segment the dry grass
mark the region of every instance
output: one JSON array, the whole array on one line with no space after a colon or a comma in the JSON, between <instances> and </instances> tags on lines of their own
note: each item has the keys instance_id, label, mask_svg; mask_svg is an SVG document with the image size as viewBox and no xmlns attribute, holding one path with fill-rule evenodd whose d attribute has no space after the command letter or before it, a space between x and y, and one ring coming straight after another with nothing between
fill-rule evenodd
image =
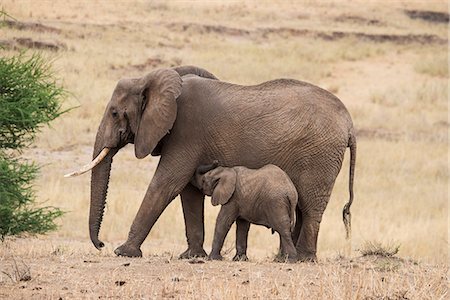
<instances>
[{"instance_id":1,"label":"dry grass","mask_svg":"<svg viewBox=\"0 0 450 300\"><path fill-rule=\"evenodd\" d=\"M13 273L13 258L30 266L32 281L13 283L4 273L0 279L0 297L119 297L230 298L255 297L266 298L409 299L438 299L447 296L445 277L448 261L448 76L446 43L429 42L424 45L413 39L419 35L434 35L440 39L447 40L447 26L408 18L403 9L447 11L446 1L420 2L397 2L389 6L381 1L353 2L278 1L267 3L176 2L140 1L130 2L21 1L3 0L0 6L22 22L38 22L59 30L41 32L0 27L1 40L9 40L20 37L64 43L68 51L44 52L55 61L55 69L73 95L66 105L79 107L52 124L52 128L44 130L35 148L29 150L24 155L43 164L41 177L37 183L39 199L69 211L61 221L61 229L51 236L35 240L11 240L0 246L0 271ZM289 77L313 82L334 92L348 107L358 131L358 153L355 190L356 198L352 207L353 227L352 252L348 252L340 211L348 198L348 156L345 161L323 219L319 239L319 264L282 265L270 262L278 247L278 238L263 227L252 226L249 242L250 263L217 263L191 264L173 259L186 248L180 200L176 198L160 218L143 246L144 260L113 258L113 249L126 239L129 228L157 164L158 158L134 159L133 148L127 147L116 156L110 185L107 208L100 236L107 245L105 250L98 252L88 243L87 220L89 204L89 175L67 180L61 175L90 159L94 137L105 106L118 79L125 76L139 76L153 69L176 64L193 64L206 68L223 80L244 84L252 84L280 77ZM397 259L385 260L378 257L358 258L358 252L368 240L385 245L390 242L401 245ZM408 42L388 41L377 42L350 34L340 38L321 38L318 33L331 35L331 32L362 33L367 35L414 36ZM214 221L218 211L206 201L206 251L210 249ZM233 249L234 233L233 229L224 246L229 250ZM11 55L18 51L1 50L1 55ZM121 265L131 261L129 268Z\"/></svg>"},{"instance_id":2,"label":"dry grass","mask_svg":"<svg viewBox=\"0 0 450 300\"><path fill-rule=\"evenodd\" d=\"M3 271L2 269L2 273L8 277L13 283L17 283L21 281L27 281L31 280L30 269L30 267L23 262L19 263L13 258L12 258L10 262L11 263L9 271Z\"/></svg>"},{"instance_id":3,"label":"dry grass","mask_svg":"<svg viewBox=\"0 0 450 300\"><path fill-rule=\"evenodd\" d=\"M89 243L60 240L54 236L46 239L34 240L9 240L0 248L1 270L7 272L14 270L14 257L21 257L30 267L30 280L15 282L0 273L0 298L70 298L109 298L132 299L140 298L149 299L173 298L180 299L239 299L246 298L269 299L445 299L448 294L445 276L447 269L444 265L435 266L402 259L377 256L358 257L350 259L340 257L323 260L319 263L287 264L275 263L265 260L246 262L207 262L200 260L181 261L173 258L171 252L162 252L140 259L118 258L109 253L99 253L93 250ZM152 247L158 247L158 243L152 240Z\"/></svg>"},{"instance_id":4,"label":"dry grass","mask_svg":"<svg viewBox=\"0 0 450 300\"><path fill-rule=\"evenodd\" d=\"M449 73L448 72L448 54L443 52L434 52L432 53L428 53L421 59L416 62L415 66L415 70L420 73L426 74L434 77L438 77L447 78Z\"/></svg>"},{"instance_id":5,"label":"dry grass","mask_svg":"<svg viewBox=\"0 0 450 300\"><path fill-rule=\"evenodd\" d=\"M400 248L400 244L393 244L391 243L387 245L384 245L377 241L373 242L374 241L366 241L368 242L364 243L359 251L360 252L362 256L375 256L388 257L392 257L397 254Z\"/></svg>"}]
</instances>

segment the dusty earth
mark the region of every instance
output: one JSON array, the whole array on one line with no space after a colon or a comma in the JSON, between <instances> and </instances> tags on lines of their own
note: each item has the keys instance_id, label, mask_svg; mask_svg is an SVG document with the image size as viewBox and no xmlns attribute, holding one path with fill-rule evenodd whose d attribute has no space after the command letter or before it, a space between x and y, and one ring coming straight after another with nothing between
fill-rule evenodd
<instances>
[{"instance_id":1,"label":"dusty earth","mask_svg":"<svg viewBox=\"0 0 450 300\"><path fill-rule=\"evenodd\" d=\"M293 264L275 263L269 258L247 262L232 262L228 253L225 261L213 262L202 259L178 260L173 253L166 252L141 258L131 258L115 257L110 254L94 252L90 243L46 238L42 239L9 239L0 246L0 299L77 299L81 298L98 299L142 299L169 298L184 299L188 298L201 299L396 299L443 299L447 296L448 282L446 276L447 270L445 266L434 266L400 258L373 255L356 257L351 259L340 257L321 260L317 263L299 263Z\"/></svg>"}]
</instances>

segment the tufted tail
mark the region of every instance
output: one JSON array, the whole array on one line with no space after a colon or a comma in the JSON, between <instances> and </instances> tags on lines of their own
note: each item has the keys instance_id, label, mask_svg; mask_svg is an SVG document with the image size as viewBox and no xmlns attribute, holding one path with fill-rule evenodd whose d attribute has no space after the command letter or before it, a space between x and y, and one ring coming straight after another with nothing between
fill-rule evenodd
<instances>
[{"instance_id":1,"label":"tufted tail","mask_svg":"<svg viewBox=\"0 0 450 300\"><path fill-rule=\"evenodd\" d=\"M291 233L294 232L295 227L296 223L296 210L298 201L298 197L297 194L294 198L288 197L289 198L290 206L290 222L291 228L290 226L291 232Z\"/></svg>"},{"instance_id":2,"label":"tufted tail","mask_svg":"<svg viewBox=\"0 0 450 300\"><path fill-rule=\"evenodd\" d=\"M353 190L354 178L356 158L356 139L353 133L351 133L349 139L348 145L350 148L350 159L349 188L349 192L350 196L349 200L345 205L343 209L343 221L345 226L346 232L346 238L347 240L351 238L351 215L350 208L352 204L354 196Z\"/></svg>"}]
</instances>

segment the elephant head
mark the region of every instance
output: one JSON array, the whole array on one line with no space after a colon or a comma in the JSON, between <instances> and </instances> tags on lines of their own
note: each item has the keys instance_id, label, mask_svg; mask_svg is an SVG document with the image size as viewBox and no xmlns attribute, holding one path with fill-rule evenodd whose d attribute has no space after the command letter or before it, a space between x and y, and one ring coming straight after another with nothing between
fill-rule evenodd
<instances>
[{"instance_id":1,"label":"elephant head","mask_svg":"<svg viewBox=\"0 0 450 300\"><path fill-rule=\"evenodd\" d=\"M230 199L235 191L237 174L233 168L218 167L206 173L198 178L199 182L197 184L201 185L203 193L211 197L212 202L213 206L222 205L226 204Z\"/></svg>"},{"instance_id":2,"label":"elephant head","mask_svg":"<svg viewBox=\"0 0 450 300\"><path fill-rule=\"evenodd\" d=\"M117 83L103 116L96 135L93 154L93 161L83 167L78 171L65 175L74 176L79 175L92 169L91 186L91 197L89 221L90 238L97 250L104 246L98 237L104 211L112 161L113 156L124 146L129 143L133 143L136 157L140 159L150 154L159 155L161 151L161 141L173 126L177 115L177 105L176 100L182 92L182 75L192 74L207 78L217 79L215 76L203 69L191 66L185 66L176 68L156 70L140 78L130 78L122 79Z\"/></svg>"},{"instance_id":3,"label":"elephant head","mask_svg":"<svg viewBox=\"0 0 450 300\"><path fill-rule=\"evenodd\" d=\"M197 168L193 177L191 178L190 183L194 186L200 190L204 189L203 188L202 186L203 184L203 176L208 172L218 167L220 163L216 160L214 160L212 164L206 165L201 165Z\"/></svg>"}]
</instances>

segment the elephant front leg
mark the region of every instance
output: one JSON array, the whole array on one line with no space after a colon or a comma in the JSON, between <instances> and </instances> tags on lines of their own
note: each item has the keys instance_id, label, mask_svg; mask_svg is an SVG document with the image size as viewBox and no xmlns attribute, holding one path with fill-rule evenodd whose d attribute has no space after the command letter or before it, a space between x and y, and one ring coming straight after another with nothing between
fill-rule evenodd
<instances>
[{"instance_id":1,"label":"elephant front leg","mask_svg":"<svg viewBox=\"0 0 450 300\"><path fill-rule=\"evenodd\" d=\"M120 256L137 257L143 256L140 248L151 229L168 204L182 191L189 181L192 174L193 167L189 169L187 168L183 171L178 168L178 172L173 174L167 171L175 169L165 165L169 159L165 161L161 161L149 186L136 216L129 232L127 241L115 250L115 254Z\"/></svg>"},{"instance_id":2,"label":"elephant front leg","mask_svg":"<svg viewBox=\"0 0 450 300\"><path fill-rule=\"evenodd\" d=\"M196 188L192 185L188 184L181 193L181 198L184 217L186 234L188 245L188 249L179 256L180 259L186 259L196 257L203 257L208 256L203 248L204 238L204 195Z\"/></svg>"},{"instance_id":3,"label":"elephant front leg","mask_svg":"<svg viewBox=\"0 0 450 300\"><path fill-rule=\"evenodd\" d=\"M154 224L164 210L170 202L170 196L166 193L162 191L164 190L154 184L150 184L129 232L128 238L126 242L115 250L115 254L119 256L136 257L141 257L142 253L140 249L141 245L144 241Z\"/></svg>"},{"instance_id":4,"label":"elephant front leg","mask_svg":"<svg viewBox=\"0 0 450 300\"><path fill-rule=\"evenodd\" d=\"M119 256L136 257L141 257L142 253L140 249L141 245L144 241L154 224L167 206L171 201L171 196L160 187L154 184L150 184L143 201L134 220L128 235L128 238L126 242L115 250L115 254Z\"/></svg>"},{"instance_id":5,"label":"elephant front leg","mask_svg":"<svg viewBox=\"0 0 450 300\"><path fill-rule=\"evenodd\" d=\"M248 234L250 226L250 222L240 218L239 217L236 221L236 254L233 259L233 261L248 261L248 258L246 252L247 250Z\"/></svg>"},{"instance_id":6,"label":"elephant front leg","mask_svg":"<svg viewBox=\"0 0 450 300\"><path fill-rule=\"evenodd\" d=\"M223 258L220 253L224 243L224 241L232 225L235 221L237 217L237 209L233 203L230 203L223 205L218 215L216 222L214 235L212 247L212 250L209 256L209 259L214 260L222 260Z\"/></svg>"}]
</instances>

